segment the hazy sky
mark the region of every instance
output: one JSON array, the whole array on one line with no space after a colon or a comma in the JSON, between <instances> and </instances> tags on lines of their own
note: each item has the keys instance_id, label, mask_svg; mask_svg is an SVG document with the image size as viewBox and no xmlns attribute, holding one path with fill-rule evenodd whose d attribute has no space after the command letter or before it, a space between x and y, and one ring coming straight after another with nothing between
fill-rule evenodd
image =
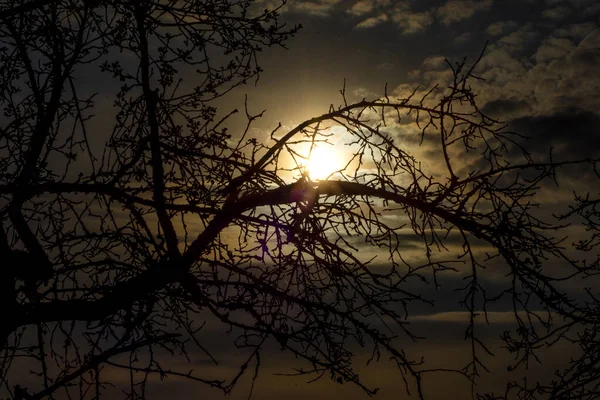
<instances>
[{"instance_id":1,"label":"hazy sky","mask_svg":"<svg viewBox=\"0 0 600 400\"><path fill-rule=\"evenodd\" d=\"M400 94L417 83L428 87L449 77L445 60L476 59L488 41L488 46L476 72L486 81L474 84L479 93L479 105L492 116L505 120L510 128L531 137L528 148L535 157L546 157L552 147L555 160L598 155L600 151L595 143L600 119L598 94L600 90L600 4L595 0L453 0L446 1L338 0L291 1L283 11L282 19L291 24L301 23L304 27L287 45L289 50L267 49L259 62L264 70L257 87L244 86L222 104L234 107L244 94L248 94L252 111L268 110L257 126L267 131L279 122L291 126L307 118L326 112L330 104L339 105L341 100L339 93L345 79L350 100L381 97L386 83L391 94ZM425 288L427 295L436 300L436 309L420 309L412 320L417 331L431 339L422 344L405 343L405 349L415 358L425 357L433 365L457 366L468 360L468 342L463 341L466 315L458 312L460 295L453 291L461 284L460 277L448 278L442 291ZM286 371L281 366L294 366L294 361L274 350L266 356L254 393L255 399L276 399L335 398L364 399L368 397L354 387L341 386L326 380L308 386L301 383L307 379L271 378L270 373ZM479 389L503 393L509 357L497 337L509 326L509 305L497 304L490 317L490 325L481 324L483 335L498 356L487 364L492 372L481 379ZM381 387L380 399L405 399L403 384L393 367L383 362L365 369L366 383ZM431 399L461 399L471 394L466 382L453 375L430 375L424 382ZM555 349L541 365L532 365L527 375L531 378L546 376L566 363L570 349ZM585 181L569 179L547 199L560 208L573 189L584 187ZM156 384L157 394L168 396L177 392L184 396L189 386L173 382ZM247 378L234 393L233 398L246 398L249 386ZM228 354L220 372L236 364L235 356ZM500 282L501 272L495 281L492 273L484 284L493 289ZM575 282L569 290L576 297L581 284ZM366 359L359 348L358 371L366 368L359 361ZM208 391L205 398L221 398L220 394ZM512 373L513 379L525 375L523 369Z\"/></svg>"}]
</instances>

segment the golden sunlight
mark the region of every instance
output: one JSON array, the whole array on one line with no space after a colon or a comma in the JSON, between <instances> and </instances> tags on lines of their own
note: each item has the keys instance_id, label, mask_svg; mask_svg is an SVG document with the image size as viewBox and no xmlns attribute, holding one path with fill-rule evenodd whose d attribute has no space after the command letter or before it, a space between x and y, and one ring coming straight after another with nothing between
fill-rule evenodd
<instances>
[{"instance_id":1,"label":"golden sunlight","mask_svg":"<svg viewBox=\"0 0 600 400\"><path fill-rule=\"evenodd\" d=\"M311 179L316 180L325 180L332 174L338 171L344 167L340 158L340 156L333 145L327 144L322 144L314 148L313 148L304 166Z\"/></svg>"}]
</instances>

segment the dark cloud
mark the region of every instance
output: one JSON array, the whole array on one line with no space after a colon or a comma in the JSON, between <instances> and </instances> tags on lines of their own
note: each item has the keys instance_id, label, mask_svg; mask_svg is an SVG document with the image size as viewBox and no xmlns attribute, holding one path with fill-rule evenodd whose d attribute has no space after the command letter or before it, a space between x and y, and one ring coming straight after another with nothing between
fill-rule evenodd
<instances>
[{"instance_id":1,"label":"dark cloud","mask_svg":"<svg viewBox=\"0 0 600 400\"><path fill-rule=\"evenodd\" d=\"M579 49L572 54L570 59L572 63L576 66L597 68L600 64L600 48L586 48L584 49Z\"/></svg>"},{"instance_id":2,"label":"dark cloud","mask_svg":"<svg viewBox=\"0 0 600 400\"><path fill-rule=\"evenodd\" d=\"M520 117L510 122L511 130L530 136L531 140L527 144L527 149L533 153L547 155L550 148L553 147L553 153L557 158L564 159L584 158L598 155L600 151L596 144L600 137L600 117L595 113L575 109L571 110L567 109L553 115Z\"/></svg>"},{"instance_id":3,"label":"dark cloud","mask_svg":"<svg viewBox=\"0 0 600 400\"><path fill-rule=\"evenodd\" d=\"M518 27L518 23L512 19L507 21L500 21L494 22L489 25L486 30L487 33L493 36L497 36L503 34L508 33L512 31Z\"/></svg>"},{"instance_id":4,"label":"dark cloud","mask_svg":"<svg viewBox=\"0 0 600 400\"><path fill-rule=\"evenodd\" d=\"M526 100L520 100L515 97L512 97L508 99L500 99L492 101L486 104L482 109L485 114L495 118L506 119L515 116L519 116L531 113L532 109L531 105Z\"/></svg>"},{"instance_id":5,"label":"dark cloud","mask_svg":"<svg viewBox=\"0 0 600 400\"><path fill-rule=\"evenodd\" d=\"M542 16L545 18L553 20L561 20L566 18L571 12L572 11L568 8L563 6L560 6L552 8L544 10L543 9Z\"/></svg>"},{"instance_id":6,"label":"dark cloud","mask_svg":"<svg viewBox=\"0 0 600 400\"><path fill-rule=\"evenodd\" d=\"M583 22L585 23L567 25L559 28L555 31L555 35L559 37L566 37L581 40L595 29L597 28L597 24L594 22Z\"/></svg>"},{"instance_id":7,"label":"dark cloud","mask_svg":"<svg viewBox=\"0 0 600 400\"><path fill-rule=\"evenodd\" d=\"M472 17L477 12L489 9L493 4L493 0L482 0L478 1L468 0L450 0L436 10L438 17L443 24L447 25L468 19Z\"/></svg>"},{"instance_id":8,"label":"dark cloud","mask_svg":"<svg viewBox=\"0 0 600 400\"><path fill-rule=\"evenodd\" d=\"M527 23L517 30L499 39L497 43L501 48L503 48L512 53L522 52L530 50L538 41L540 37L540 33L533 23Z\"/></svg>"}]
</instances>

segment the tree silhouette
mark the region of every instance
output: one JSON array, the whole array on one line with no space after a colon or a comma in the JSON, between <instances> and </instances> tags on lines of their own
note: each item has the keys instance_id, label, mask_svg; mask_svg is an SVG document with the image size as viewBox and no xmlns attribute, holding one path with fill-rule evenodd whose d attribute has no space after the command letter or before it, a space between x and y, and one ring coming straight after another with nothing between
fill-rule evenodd
<instances>
[{"instance_id":1,"label":"tree silhouette","mask_svg":"<svg viewBox=\"0 0 600 400\"><path fill-rule=\"evenodd\" d=\"M221 112L215 105L232 89L259 77L257 54L263 47L280 46L299 29L279 24L278 9L262 9L245 0L127 2L58 0L5 3L1 12L0 76L2 117L0 143L0 208L1 306L5 314L0 329L2 388L10 398L100 397L111 382L107 369L125 369L131 372L130 387L123 392L126 398L145 398L146 383L152 375L185 377L229 392L245 372L257 377L263 350L272 342L299 359L296 374L353 383L372 395L376 390L364 384L353 366L355 345L370 348L373 359L391 358L412 395L424 397L422 381L428 373L441 371L406 353L402 339L420 340L408 323L411 310L421 304L433 304L413 282L438 285L447 274L463 273L462 307L470 316L465 338L471 342L470 363L455 371L475 384L485 366L480 356L489 350L478 334L475 318L491 304L509 299L516 328L502 337L516 356L513 369L564 340L584 350L556 379L546 382L510 383L505 394L486 398L510 397L595 398L598 390L598 302L591 288L580 298L569 297L561 282L595 275L599 264L593 253L598 241L598 202L581 194L561 221L544 211L538 193L564 166L596 167L596 160L535 161L521 145L522 138L479 110L471 85L477 61L449 64L454 76L447 86L351 103L342 89L342 104L285 132L280 125L267 137L258 137L252 125L263 114L252 114L246 104L244 126L229 134L230 124L238 110ZM223 339L234 349L243 348L247 358L227 381L167 367L169 359L200 350L211 360L211 350L203 345L205 321L218 322L233 332ZM310 151L331 141L341 134L353 155L326 179L312 179L305 166ZM570 220L583 217L591 234L571 247L560 232ZM506 273L502 291L492 294L480 277L492 269ZM421 257L407 257L407 234L420 242ZM364 248L378 252L379 258L364 257ZM427 158L424 149L433 149L435 156Z\"/></svg>"}]
</instances>

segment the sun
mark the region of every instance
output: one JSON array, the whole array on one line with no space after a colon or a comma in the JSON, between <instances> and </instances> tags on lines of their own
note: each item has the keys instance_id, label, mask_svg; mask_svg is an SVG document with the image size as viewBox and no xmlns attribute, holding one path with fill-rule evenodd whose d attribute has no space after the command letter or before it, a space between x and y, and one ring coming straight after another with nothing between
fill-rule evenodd
<instances>
[{"instance_id":1,"label":"sun","mask_svg":"<svg viewBox=\"0 0 600 400\"><path fill-rule=\"evenodd\" d=\"M305 162L304 166L311 179L316 180L324 180L334 173L343 168L339 155L334 146L329 144L322 144L313 148L308 159Z\"/></svg>"}]
</instances>

